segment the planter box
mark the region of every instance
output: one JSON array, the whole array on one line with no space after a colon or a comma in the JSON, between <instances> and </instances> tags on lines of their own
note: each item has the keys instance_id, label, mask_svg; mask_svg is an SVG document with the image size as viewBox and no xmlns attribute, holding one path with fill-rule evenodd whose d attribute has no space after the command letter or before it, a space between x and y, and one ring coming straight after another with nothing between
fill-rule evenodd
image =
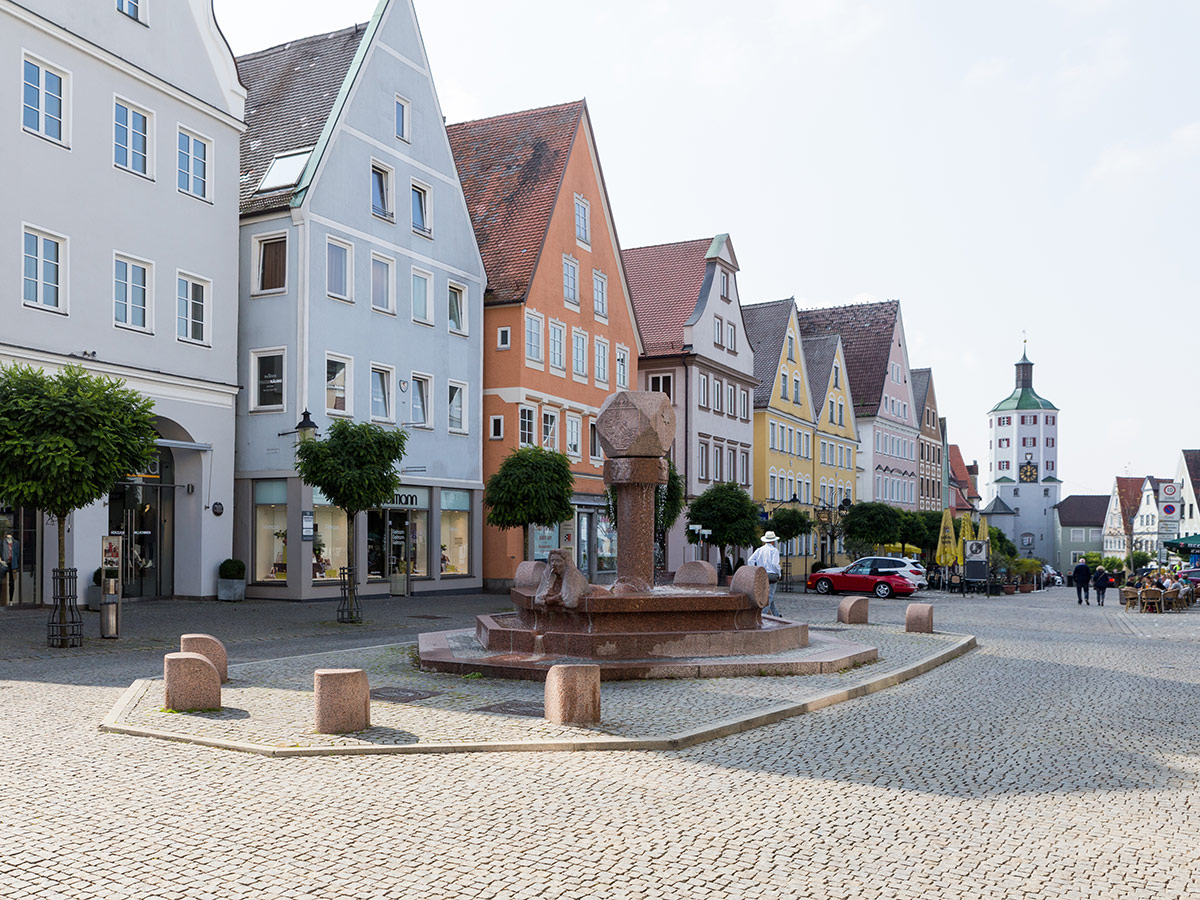
<instances>
[{"instance_id":1,"label":"planter box","mask_svg":"<svg viewBox=\"0 0 1200 900\"><path fill-rule=\"evenodd\" d=\"M245 579L228 579L218 578L217 585L217 596L218 600L236 602L244 600L245 594Z\"/></svg>"},{"instance_id":2,"label":"planter box","mask_svg":"<svg viewBox=\"0 0 1200 900\"><path fill-rule=\"evenodd\" d=\"M1024 593L1031 593L1034 589L1034 584L1023 584L1025 583L1019 585L1019 592Z\"/></svg>"},{"instance_id":3,"label":"planter box","mask_svg":"<svg viewBox=\"0 0 1200 900\"><path fill-rule=\"evenodd\" d=\"M1017 586L1013 584L1003 584L1002 589L1004 594L1009 595L1016 594Z\"/></svg>"}]
</instances>

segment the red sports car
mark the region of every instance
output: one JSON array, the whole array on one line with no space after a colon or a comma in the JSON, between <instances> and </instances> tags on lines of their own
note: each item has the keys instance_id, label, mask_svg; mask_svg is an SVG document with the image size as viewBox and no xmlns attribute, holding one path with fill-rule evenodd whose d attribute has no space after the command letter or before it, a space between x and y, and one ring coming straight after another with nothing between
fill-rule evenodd
<instances>
[{"instance_id":1,"label":"red sports car","mask_svg":"<svg viewBox=\"0 0 1200 900\"><path fill-rule=\"evenodd\" d=\"M810 574L807 584L808 589L821 594L840 592L871 594L880 598L887 598L894 595L907 596L915 592L915 585L895 570L882 570L860 563L841 569L824 570Z\"/></svg>"}]
</instances>

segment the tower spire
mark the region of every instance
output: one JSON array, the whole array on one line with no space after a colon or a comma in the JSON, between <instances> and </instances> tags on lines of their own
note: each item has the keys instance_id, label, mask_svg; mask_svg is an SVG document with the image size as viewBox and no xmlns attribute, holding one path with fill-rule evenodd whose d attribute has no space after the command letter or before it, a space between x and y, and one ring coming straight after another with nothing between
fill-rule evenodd
<instances>
[{"instance_id":1,"label":"tower spire","mask_svg":"<svg viewBox=\"0 0 1200 900\"><path fill-rule=\"evenodd\" d=\"M1028 359L1025 350L1026 342L1023 338L1023 352L1022 357L1016 364L1016 387L1018 390L1023 389L1032 389L1032 373L1033 363Z\"/></svg>"}]
</instances>

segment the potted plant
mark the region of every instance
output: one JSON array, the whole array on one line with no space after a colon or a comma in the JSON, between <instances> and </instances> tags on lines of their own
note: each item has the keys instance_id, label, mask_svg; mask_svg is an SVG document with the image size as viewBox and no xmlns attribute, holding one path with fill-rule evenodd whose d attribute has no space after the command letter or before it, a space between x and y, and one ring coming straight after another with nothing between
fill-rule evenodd
<instances>
[{"instance_id":1,"label":"potted plant","mask_svg":"<svg viewBox=\"0 0 1200 900\"><path fill-rule=\"evenodd\" d=\"M238 559L228 558L220 564L218 574L217 596L219 600L234 602L245 600L245 584L246 566L245 562Z\"/></svg>"},{"instance_id":2,"label":"potted plant","mask_svg":"<svg viewBox=\"0 0 1200 900\"><path fill-rule=\"evenodd\" d=\"M1022 593L1028 593L1034 591L1034 580L1036 576L1041 570L1041 565L1040 561L1030 558L1022 558L1015 561L1014 568L1020 577L1020 583L1017 590Z\"/></svg>"}]
</instances>

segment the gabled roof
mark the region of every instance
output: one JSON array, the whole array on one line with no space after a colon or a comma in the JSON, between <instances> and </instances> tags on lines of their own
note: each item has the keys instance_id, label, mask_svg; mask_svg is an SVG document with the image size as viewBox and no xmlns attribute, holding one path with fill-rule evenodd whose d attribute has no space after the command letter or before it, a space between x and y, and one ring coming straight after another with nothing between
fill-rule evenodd
<instances>
[{"instance_id":1,"label":"gabled roof","mask_svg":"<svg viewBox=\"0 0 1200 900\"><path fill-rule=\"evenodd\" d=\"M559 193L570 153L586 107L583 100L449 125L447 132L488 279L485 303L521 302L527 297Z\"/></svg>"},{"instance_id":2,"label":"gabled roof","mask_svg":"<svg viewBox=\"0 0 1200 900\"><path fill-rule=\"evenodd\" d=\"M239 77L247 90L245 113L246 129L241 136L239 200L242 215L289 207L295 187L256 195L257 188L276 154L312 147L318 143L337 98L348 78L352 78L351 65L368 30L368 25L356 25L347 29L306 37L237 58Z\"/></svg>"},{"instance_id":3,"label":"gabled roof","mask_svg":"<svg viewBox=\"0 0 1200 900\"><path fill-rule=\"evenodd\" d=\"M1194 493L1197 498L1200 498L1200 450L1184 450L1182 451L1187 477L1191 484Z\"/></svg>"},{"instance_id":4,"label":"gabled roof","mask_svg":"<svg viewBox=\"0 0 1200 900\"><path fill-rule=\"evenodd\" d=\"M918 419L924 421L923 419L931 377L931 368L922 368L920 369L911 369L910 373L914 400L914 410Z\"/></svg>"},{"instance_id":5,"label":"gabled roof","mask_svg":"<svg viewBox=\"0 0 1200 900\"><path fill-rule=\"evenodd\" d=\"M948 449L951 478L958 484L965 488L969 488L971 484L971 478L961 453L959 446L956 444L949 444Z\"/></svg>"},{"instance_id":6,"label":"gabled roof","mask_svg":"<svg viewBox=\"0 0 1200 900\"><path fill-rule=\"evenodd\" d=\"M788 328L795 305L791 298L782 300L743 306L742 316L747 338L754 352L755 376L758 382L755 391L754 406L759 409L769 406L776 381L776 372L783 358L783 350ZM803 362L798 358L795 363L798 368Z\"/></svg>"},{"instance_id":7,"label":"gabled roof","mask_svg":"<svg viewBox=\"0 0 1200 900\"><path fill-rule=\"evenodd\" d=\"M646 356L668 355L683 351L684 327L695 310L703 283L710 251L718 247L719 237L625 249L621 253Z\"/></svg>"},{"instance_id":8,"label":"gabled roof","mask_svg":"<svg viewBox=\"0 0 1200 900\"><path fill-rule=\"evenodd\" d=\"M989 517L1005 515L1016 515L1015 511L1009 506L997 495L980 513Z\"/></svg>"},{"instance_id":9,"label":"gabled roof","mask_svg":"<svg viewBox=\"0 0 1200 900\"><path fill-rule=\"evenodd\" d=\"M1079 527L1102 527L1106 518L1108 506L1111 498L1109 495L1072 495L1062 500L1055 507L1061 525Z\"/></svg>"},{"instance_id":10,"label":"gabled roof","mask_svg":"<svg viewBox=\"0 0 1200 900\"><path fill-rule=\"evenodd\" d=\"M900 307L899 301L889 300L883 302L817 309L798 310L799 324L804 339L840 334L856 415L860 417L873 417L879 413L893 337Z\"/></svg>"},{"instance_id":11,"label":"gabled roof","mask_svg":"<svg viewBox=\"0 0 1200 900\"><path fill-rule=\"evenodd\" d=\"M817 386L809 389L823 396L828 389L837 353L839 338L836 334L822 337L802 338L801 344L810 385ZM818 412L814 409L814 416Z\"/></svg>"},{"instance_id":12,"label":"gabled roof","mask_svg":"<svg viewBox=\"0 0 1200 900\"><path fill-rule=\"evenodd\" d=\"M1140 505L1143 478L1118 476L1115 480L1115 486L1118 496L1123 524L1128 525L1135 516Z\"/></svg>"}]
</instances>

